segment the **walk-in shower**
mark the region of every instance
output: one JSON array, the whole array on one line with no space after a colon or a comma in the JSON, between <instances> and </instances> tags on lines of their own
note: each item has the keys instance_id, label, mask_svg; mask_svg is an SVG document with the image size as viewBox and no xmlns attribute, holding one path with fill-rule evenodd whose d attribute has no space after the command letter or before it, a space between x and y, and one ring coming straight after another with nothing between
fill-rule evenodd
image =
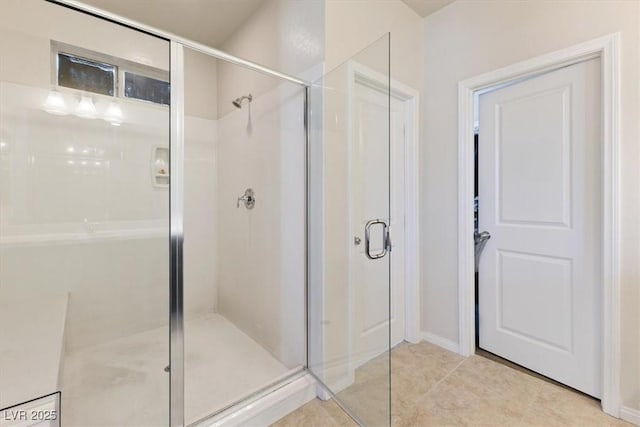
<instances>
[{"instance_id":1,"label":"walk-in shower","mask_svg":"<svg viewBox=\"0 0 640 427\"><path fill-rule=\"evenodd\" d=\"M0 411L5 418L26 409L51 414L50 426L155 426L210 425L242 407L247 408L305 378L297 402L315 393L316 380L355 417L374 425L388 422L388 282L381 280L363 294L344 263L362 252L352 244L365 215L375 215L379 224L389 220L387 186L388 110L383 93L388 75L388 38L363 54L357 64L368 63L382 90L374 101L376 114L359 116L359 134L368 141L353 141L351 92L355 74L350 62L311 86L307 82L72 1L3 0L0 16L0 387ZM376 169L376 192L353 198L349 190ZM382 278L388 271L388 257L376 264L375 274ZM377 151L368 158L362 150L375 142ZM379 249L375 229L367 248ZM369 163L348 163L354 156L368 159ZM362 383L364 365L373 384ZM375 131L366 131L367 121L377 123ZM374 297L373 311L364 306Z\"/></svg>"}]
</instances>

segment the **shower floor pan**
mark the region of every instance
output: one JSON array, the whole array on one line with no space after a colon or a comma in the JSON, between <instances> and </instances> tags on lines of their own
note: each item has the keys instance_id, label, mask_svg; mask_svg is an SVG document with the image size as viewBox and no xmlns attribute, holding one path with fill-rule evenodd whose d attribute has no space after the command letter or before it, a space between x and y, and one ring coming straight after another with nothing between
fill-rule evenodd
<instances>
[{"instance_id":1,"label":"shower floor pan","mask_svg":"<svg viewBox=\"0 0 640 427\"><path fill-rule=\"evenodd\" d=\"M66 354L62 387L62 420L64 426L162 426L168 423L169 393L169 375L163 371L168 363L168 329L163 327ZM217 411L272 383L284 375L297 369L289 369L272 356L269 352L219 314L208 314L185 322L185 417L188 425Z\"/></svg>"},{"instance_id":2,"label":"shower floor pan","mask_svg":"<svg viewBox=\"0 0 640 427\"><path fill-rule=\"evenodd\" d=\"M64 332L68 295L62 294L11 302L0 306L0 409L6 408L44 396L58 391L64 341ZM0 413L0 426L6 425L3 421L7 421L12 417L5 413Z\"/></svg>"}]
</instances>

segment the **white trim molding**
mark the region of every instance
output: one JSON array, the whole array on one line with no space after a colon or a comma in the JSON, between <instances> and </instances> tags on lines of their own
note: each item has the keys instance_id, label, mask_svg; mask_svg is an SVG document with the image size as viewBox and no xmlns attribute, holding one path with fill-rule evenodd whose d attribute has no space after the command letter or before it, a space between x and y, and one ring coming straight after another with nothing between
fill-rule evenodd
<instances>
[{"instance_id":1,"label":"white trim molding","mask_svg":"<svg viewBox=\"0 0 640 427\"><path fill-rule=\"evenodd\" d=\"M640 426L640 410L627 407L623 406L620 411L620 418L625 421L629 422L635 425Z\"/></svg>"},{"instance_id":2,"label":"white trim molding","mask_svg":"<svg viewBox=\"0 0 640 427\"><path fill-rule=\"evenodd\" d=\"M460 348L459 344L453 341L428 332L422 332L422 336L423 340L438 346L455 353L460 353Z\"/></svg>"},{"instance_id":3,"label":"white trim molding","mask_svg":"<svg viewBox=\"0 0 640 427\"><path fill-rule=\"evenodd\" d=\"M459 82L458 89L458 237L459 255L458 278L459 306L459 353L465 357L475 353L475 289L474 242L473 238L474 226L474 96L493 88L554 70L592 58L600 57L602 74L602 108L603 214L603 276L602 407L604 412L616 417L621 416L620 389L620 284L619 249L620 245L619 174L619 152L620 78L619 33L614 33L565 49L547 54Z\"/></svg>"}]
</instances>

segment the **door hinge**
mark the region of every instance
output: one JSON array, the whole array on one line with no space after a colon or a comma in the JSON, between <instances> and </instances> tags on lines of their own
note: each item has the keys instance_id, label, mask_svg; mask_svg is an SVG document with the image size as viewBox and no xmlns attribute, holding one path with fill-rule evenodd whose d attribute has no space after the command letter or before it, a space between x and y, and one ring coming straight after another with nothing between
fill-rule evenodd
<instances>
[{"instance_id":1,"label":"door hinge","mask_svg":"<svg viewBox=\"0 0 640 427\"><path fill-rule=\"evenodd\" d=\"M391 252L392 250L392 245L389 228L387 228L386 232L385 241L386 239L385 245L386 245L385 247L388 252Z\"/></svg>"}]
</instances>

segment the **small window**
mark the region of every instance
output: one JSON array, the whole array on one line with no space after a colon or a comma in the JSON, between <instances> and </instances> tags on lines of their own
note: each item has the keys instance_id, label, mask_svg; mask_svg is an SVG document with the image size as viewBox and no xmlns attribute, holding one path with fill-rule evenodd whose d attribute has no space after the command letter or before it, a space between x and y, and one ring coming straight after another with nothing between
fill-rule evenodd
<instances>
[{"instance_id":1,"label":"small window","mask_svg":"<svg viewBox=\"0 0 640 427\"><path fill-rule=\"evenodd\" d=\"M112 96L115 94L115 86L117 70L114 65L99 62L65 53L60 52L57 57L58 65L58 85L70 88L102 94Z\"/></svg>"},{"instance_id":2,"label":"small window","mask_svg":"<svg viewBox=\"0 0 640 427\"><path fill-rule=\"evenodd\" d=\"M129 72L125 72L124 95L129 98L133 98L166 105L170 105L170 86L168 82L136 74Z\"/></svg>"}]
</instances>

